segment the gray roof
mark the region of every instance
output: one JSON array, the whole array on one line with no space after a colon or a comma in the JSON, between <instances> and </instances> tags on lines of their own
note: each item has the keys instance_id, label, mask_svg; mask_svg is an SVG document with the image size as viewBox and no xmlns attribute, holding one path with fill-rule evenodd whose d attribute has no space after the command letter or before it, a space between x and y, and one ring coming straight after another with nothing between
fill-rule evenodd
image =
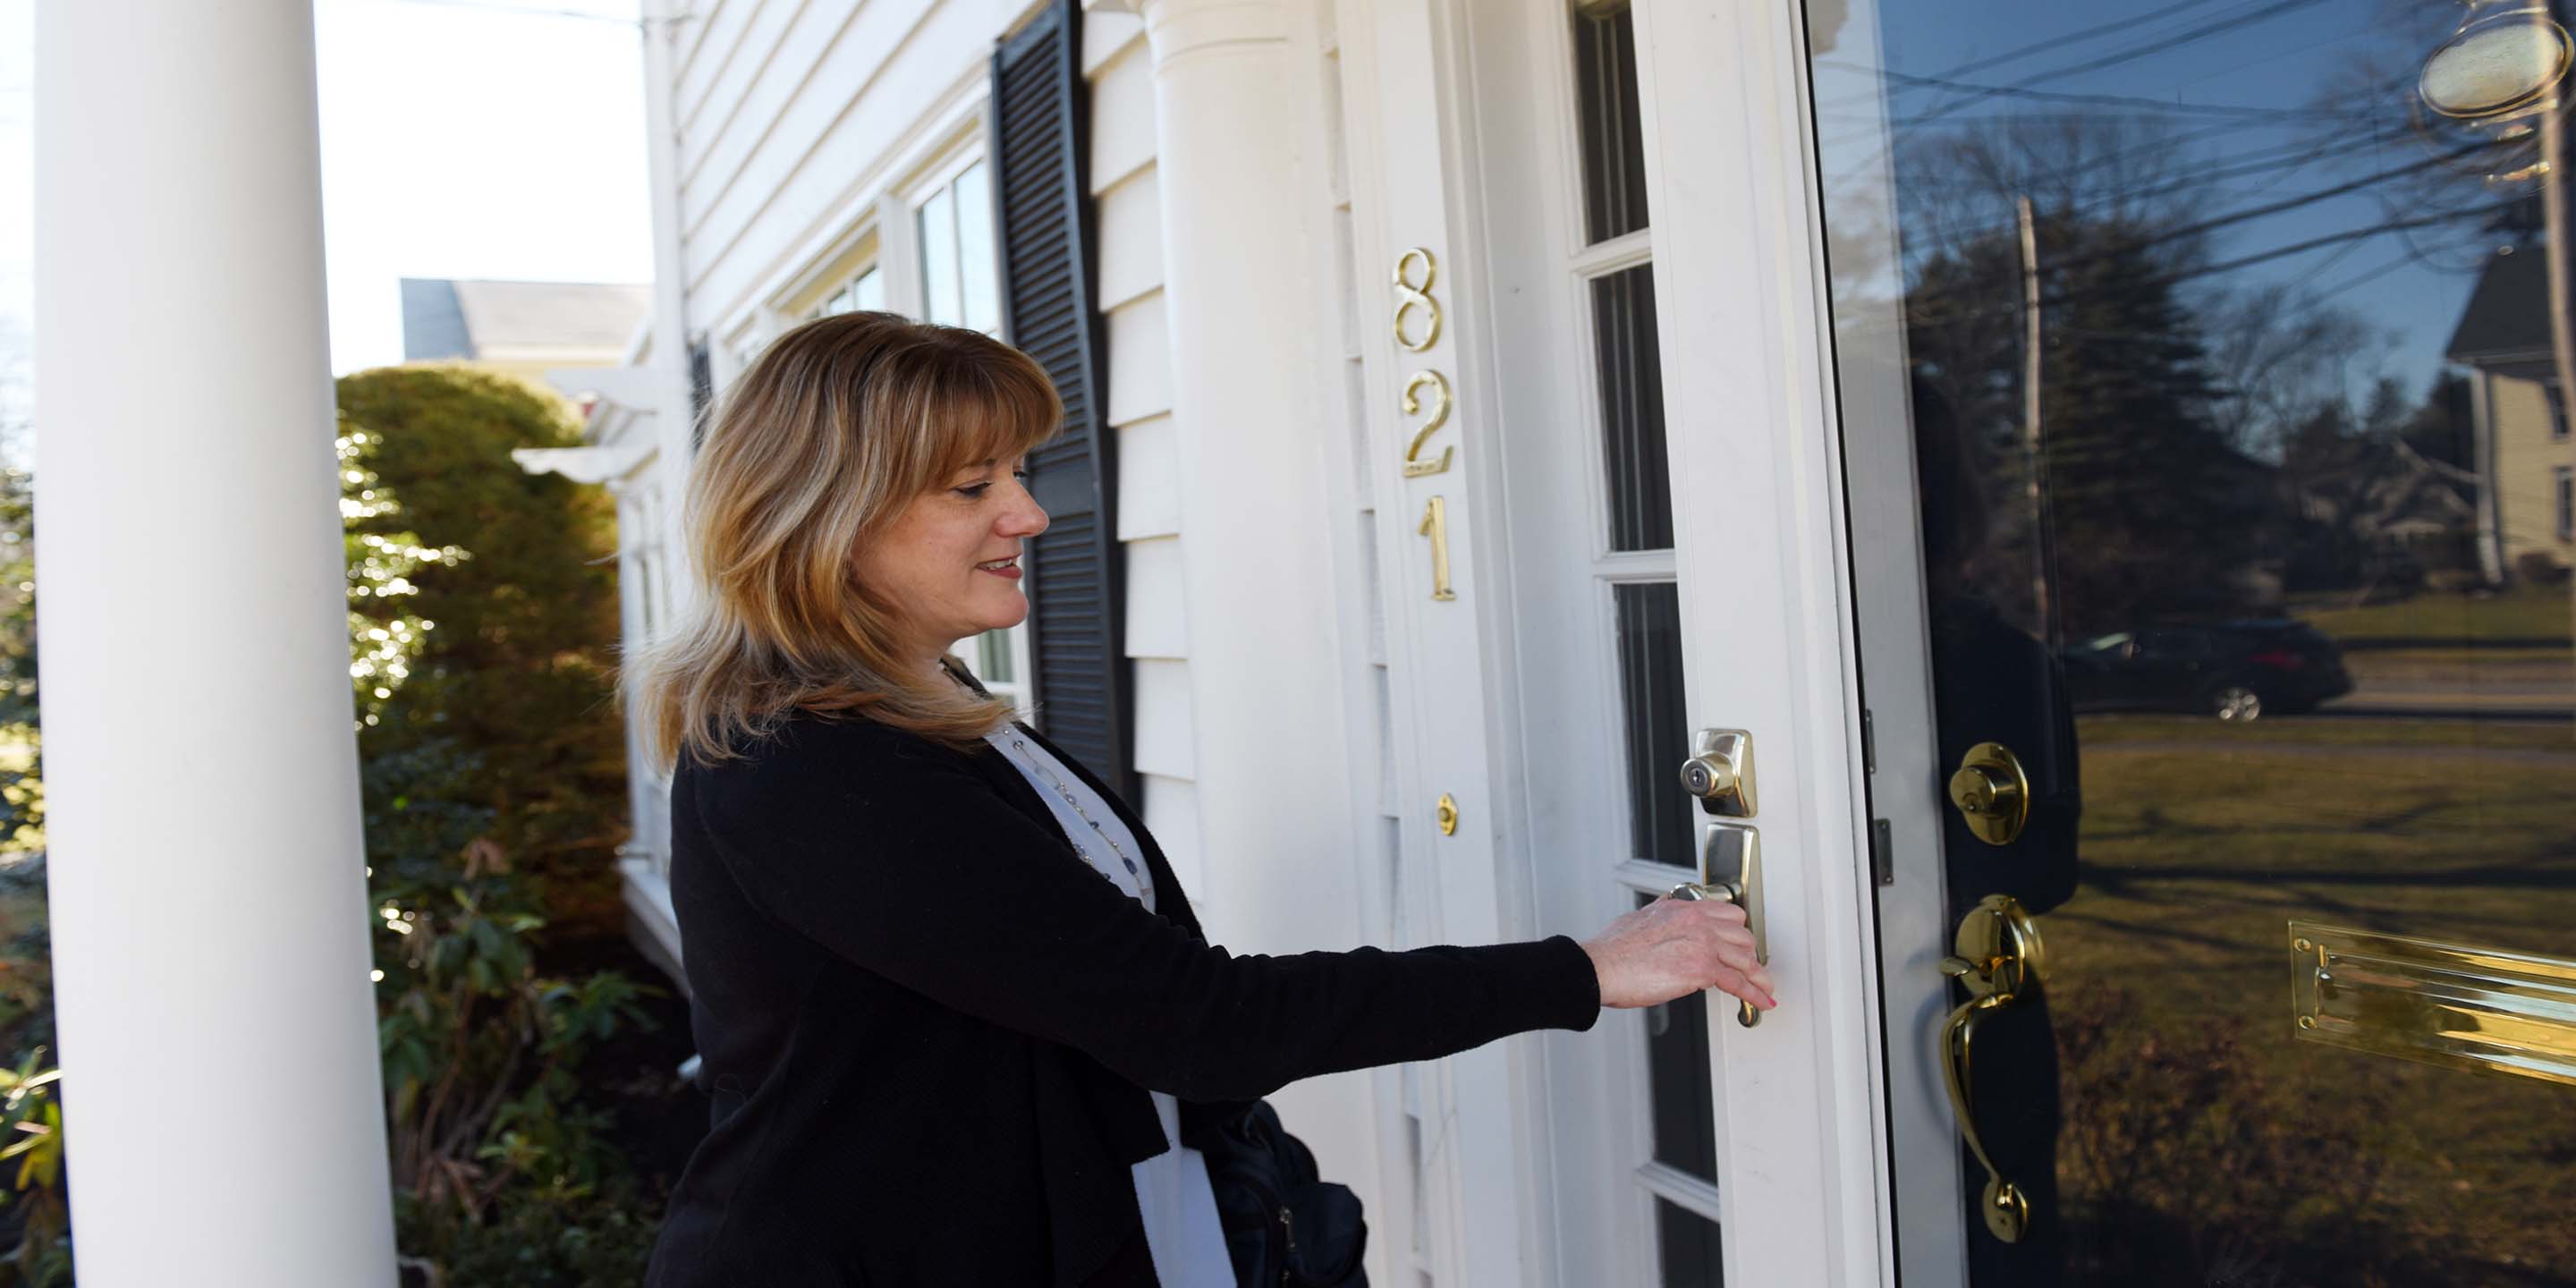
<instances>
[{"instance_id":1,"label":"gray roof","mask_svg":"<svg viewBox=\"0 0 2576 1288\"><path fill-rule=\"evenodd\" d=\"M650 309L650 287L646 285L403 278L405 360L490 356L495 349L580 347L620 349L630 340Z\"/></svg>"},{"instance_id":2,"label":"gray roof","mask_svg":"<svg viewBox=\"0 0 2576 1288\"><path fill-rule=\"evenodd\" d=\"M2513 253L2490 256L2446 348L2447 357L2476 366L2480 359L2499 359L2548 352L2551 347L2547 277L2548 251L2536 246Z\"/></svg>"},{"instance_id":3,"label":"gray roof","mask_svg":"<svg viewBox=\"0 0 2576 1288\"><path fill-rule=\"evenodd\" d=\"M404 279L400 281L403 324L404 361L417 361L472 357L474 352L452 281L441 279Z\"/></svg>"}]
</instances>

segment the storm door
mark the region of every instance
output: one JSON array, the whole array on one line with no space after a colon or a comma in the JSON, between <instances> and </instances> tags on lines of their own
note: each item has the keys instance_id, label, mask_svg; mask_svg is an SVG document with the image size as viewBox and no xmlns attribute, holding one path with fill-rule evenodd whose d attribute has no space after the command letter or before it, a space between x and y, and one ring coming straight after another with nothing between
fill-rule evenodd
<instances>
[{"instance_id":1,"label":"storm door","mask_svg":"<svg viewBox=\"0 0 2576 1288\"><path fill-rule=\"evenodd\" d=\"M1868 728L1896 1250L1906 1285L2576 1286L2576 652L2570 652L2571 446L2563 392L2576 378L2567 277L2566 30L2547 4L2333 1L2062 4L1812 0L1805 7L1810 115Z\"/></svg>"}]
</instances>

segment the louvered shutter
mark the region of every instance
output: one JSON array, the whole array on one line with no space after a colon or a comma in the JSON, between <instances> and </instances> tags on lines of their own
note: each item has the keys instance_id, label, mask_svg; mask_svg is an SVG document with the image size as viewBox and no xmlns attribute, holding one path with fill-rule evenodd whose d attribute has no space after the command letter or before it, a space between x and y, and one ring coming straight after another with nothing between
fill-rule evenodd
<instances>
[{"instance_id":1,"label":"louvered shutter","mask_svg":"<svg viewBox=\"0 0 2576 1288\"><path fill-rule=\"evenodd\" d=\"M991 155L998 159L993 187L1005 337L1045 367L1065 403L1064 432L1037 452L1031 463L1033 493L1052 518L1049 529L1029 543L1031 686L1041 724L1051 740L1131 800L1136 798L1130 760L1127 662L1123 653L1123 587L1114 520L1114 435L1102 421L1106 344L1091 288L1096 257L1087 171L1087 86L1079 67L1080 11L1074 0L1058 0L997 49L992 61Z\"/></svg>"},{"instance_id":2,"label":"louvered shutter","mask_svg":"<svg viewBox=\"0 0 2576 1288\"><path fill-rule=\"evenodd\" d=\"M708 415L714 400L714 383L711 351L707 342L701 339L690 344L687 351L691 398L691 446L693 452L702 446L708 426Z\"/></svg>"}]
</instances>

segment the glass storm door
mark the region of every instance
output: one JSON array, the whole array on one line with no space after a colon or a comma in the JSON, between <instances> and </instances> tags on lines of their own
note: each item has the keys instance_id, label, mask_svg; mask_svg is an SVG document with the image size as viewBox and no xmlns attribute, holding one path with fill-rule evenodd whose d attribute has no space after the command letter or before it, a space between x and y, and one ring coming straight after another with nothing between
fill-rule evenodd
<instances>
[{"instance_id":1,"label":"glass storm door","mask_svg":"<svg viewBox=\"0 0 2576 1288\"><path fill-rule=\"evenodd\" d=\"M2576 652L2571 652L2570 331L2566 28L2548 3L1808 0L1803 104L1846 483L1853 610L1868 728L1894 1248L1905 1284L2494 1288L2576 1284Z\"/></svg>"}]
</instances>

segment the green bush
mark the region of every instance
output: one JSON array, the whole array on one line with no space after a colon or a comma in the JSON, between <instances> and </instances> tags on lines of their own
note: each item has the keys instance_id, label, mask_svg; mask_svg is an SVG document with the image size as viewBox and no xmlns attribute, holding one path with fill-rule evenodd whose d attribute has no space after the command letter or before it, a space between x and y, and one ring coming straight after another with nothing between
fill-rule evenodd
<instances>
[{"instance_id":1,"label":"green bush","mask_svg":"<svg viewBox=\"0 0 2576 1288\"><path fill-rule=\"evenodd\" d=\"M456 368L406 367L359 372L338 381L339 441L349 559L353 663L362 756L371 762L433 745L454 746L477 760L472 780L449 782L444 800L489 810L487 832L562 922L623 923L613 856L627 834L624 742L611 673L619 633L613 503L602 491L552 475L529 475L510 458L513 449L578 445L579 433L558 402L510 379Z\"/></svg>"},{"instance_id":2,"label":"green bush","mask_svg":"<svg viewBox=\"0 0 2576 1288\"><path fill-rule=\"evenodd\" d=\"M452 368L367 371L341 380L338 440L349 567L351 641L397 1236L407 1283L448 1288L628 1285L641 1279L660 1205L610 1143L611 1113L579 1083L580 1062L604 1040L650 1021L639 1004L656 991L612 971L566 976L545 970L539 934L551 923L616 934L622 908L612 856L625 835L624 747L608 670L618 631L610 505L597 491L519 469L512 449L571 445L578 437L554 402L511 381Z\"/></svg>"}]
</instances>

